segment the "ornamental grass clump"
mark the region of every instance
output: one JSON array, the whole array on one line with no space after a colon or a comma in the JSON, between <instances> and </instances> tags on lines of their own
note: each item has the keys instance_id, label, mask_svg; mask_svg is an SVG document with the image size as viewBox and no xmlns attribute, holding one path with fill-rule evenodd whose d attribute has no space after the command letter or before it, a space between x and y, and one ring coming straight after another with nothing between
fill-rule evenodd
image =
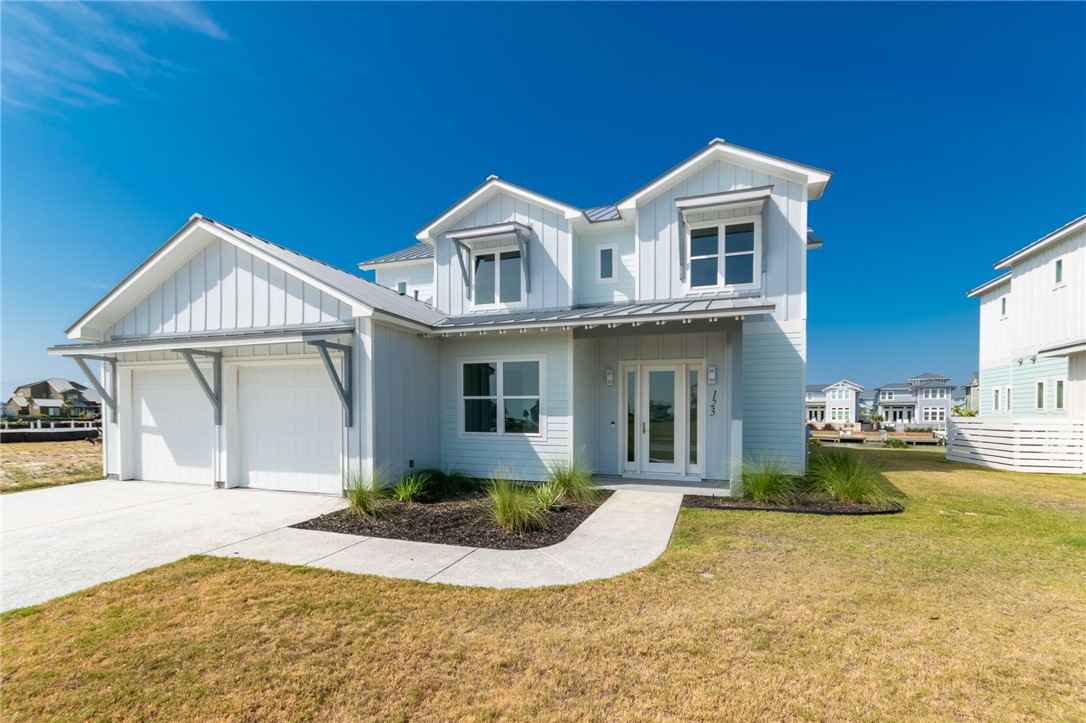
<instances>
[{"instance_id":1,"label":"ornamental grass clump","mask_svg":"<svg viewBox=\"0 0 1086 723\"><path fill-rule=\"evenodd\" d=\"M360 473L354 473L349 477L346 485L345 492L351 510L360 516L375 517L380 514L380 502L388 497L387 478L382 470L376 470L371 477Z\"/></svg>"},{"instance_id":2,"label":"ornamental grass clump","mask_svg":"<svg viewBox=\"0 0 1086 723\"><path fill-rule=\"evenodd\" d=\"M905 449L909 446L905 440L897 438L889 438L884 442L884 446L888 448L901 449Z\"/></svg>"},{"instance_id":3,"label":"ornamental grass clump","mask_svg":"<svg viewBox=\"0 0 1086 723\"><path fill-rule=\"evenodd\" d=\"M540 508L548 512L558 508L565 496L564 492L555 482L547 482L534 487L533 491Z\"/></svg>"},{"instance_id":4,"label":"ornamental grass clump","mask_svg":"<svg viewBox=\"0 0 1086 723\"><path fill-rule=\"evenodd\" d=\"M399 502L408 503L416 502L422 497L429 479L427 473L416 473L409 475L403 476L399 481L392 489L392 497Z\"/></svg>"},{"instance_id":5,"label":"ornamental grass clump","mask_svg":"<svg viewBox=\"0 0 1086 723\"><path fill-rule=\"evenodd\" d=\"M823 449L811 455L809 462L809 475L814 490L822 493L837 501L859 503L883 506L890 502L890 496L880 483L877 472L857 454L837 449Z\"/></svg>"},{"instance_id":6,"label":"ornamental grass clump","mask_svg":"<svg viewBox=\"0 0 1086 723\"><path fill-rule=\"evenodd\" d=\"M775 458L762 458L744 462L741 473L741 493L743 497L760 503L777 504L786 504L794 499L798 490L796 480L786 472L782 461Z\"/></svg>"},{"instance_id":7,"label":"ornamental grass clump","mask_svg":"<svg viewBox=\"0 0 1086 723\"><path fill-rule=\"evenodd\" d=\"M591 502L597 500L602 492L601 488L593 480L592 471L579 455L569 459L551 463L548 468L547 482L556 486L556 488L573 499L582 502Z\"/></svg>"},{"instance_id":8,"label":"ornamental grass clump","mask_svg":"<svg viewBox=\"0 0 1086 723\"><path fill-rule=\"evenodd\" d=\"M547 513L541 506L534 492L530 489L506 479L497 478L489 481L484 489L490 501L489 516L504 530L510 532L525 532L546 528Z\"/></svg>"},{"instance_id":9,"label":"ornamental grass clump","mask_svg":"<svg viewBox=\"0 0 1086 723\"><path fill-rule=\"evenodd\" d=\"M420 501L433 502L461 496L479 490L479 484L477 480L456 469L427 469L416 474L426 476L426 480Z\"/></svg>"}]
</instances>

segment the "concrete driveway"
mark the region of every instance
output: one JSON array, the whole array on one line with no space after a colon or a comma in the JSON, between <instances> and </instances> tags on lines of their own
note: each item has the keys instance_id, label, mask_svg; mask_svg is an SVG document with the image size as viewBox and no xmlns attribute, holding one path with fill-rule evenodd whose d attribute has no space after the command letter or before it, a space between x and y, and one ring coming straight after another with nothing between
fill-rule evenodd
<instances>
[{"instance_id":1,"label":"concrete driveway","mask_svg":"<svg viewBox=\"0 0 1086 723\"><path fill-rule=\"evenodd\" d=\"M204 486L134 481L99 481L11 494L0 497L2 532L0 536L0 609L7 610L41 602L196 554L234 544L346 506L345 500L330 496L242 489L218 490Z\"/></svg>"}]
</instances>

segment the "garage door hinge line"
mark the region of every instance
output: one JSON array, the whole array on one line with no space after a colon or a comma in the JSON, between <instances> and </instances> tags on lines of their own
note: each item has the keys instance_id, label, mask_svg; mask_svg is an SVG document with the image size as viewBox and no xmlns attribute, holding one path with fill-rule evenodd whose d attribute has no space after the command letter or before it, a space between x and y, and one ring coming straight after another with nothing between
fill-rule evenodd
<instances>
[{"instance_id":1,"label":"garage door hinge line","mask_svg":"<svg viewBox=\"0 0 1086 723\"><path fill-rule=\"evenodd\" d=\"M324 340L312 340L307 343L318 348L326 370L341 401L344 409L344 423L347 428L353 427L353 393L352 354L351 346ZM342 379L337 371L329 352L330 349L341 351L343 355L343 372Z\"/></svg>"},{"instance_id":2,"label":"garage door hinge line","mask_svg":"<svg viewBox=\"0 0 1086 723\"><path fill-rule=\"evenodd\" d=\"M116 413L116 394L117 388L116 357L92 355L71 355L71 357L79 366L115 417ZM96 376L86 363L87 359L105 362L110 365L111 370L110 377L110 393L106 391Z\"/></svg>"},{"instance_id":3,"label":"garage door hinge line","mask_svg":"<svg viewBox=\"0 0 1086 723\"><path fill-rule=\"evenodd\" d=\"M218 352L188 349L180 349L176 351L182 355L201 388L213 406L214 412L214 423L217 427L222 424L222 354ZM212 384L210 385L194 359L194 355L206 356L212 358Z\"/></svg>"}]
</instances>

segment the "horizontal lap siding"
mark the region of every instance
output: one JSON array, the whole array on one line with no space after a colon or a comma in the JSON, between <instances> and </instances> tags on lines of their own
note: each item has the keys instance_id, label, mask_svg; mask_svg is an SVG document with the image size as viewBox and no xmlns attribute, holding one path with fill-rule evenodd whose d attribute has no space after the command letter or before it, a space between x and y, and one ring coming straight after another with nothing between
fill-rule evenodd
<instances>
[{"instance_id":1,"label":"horizontal lap siding","mask_svg":"<svg viewBox=\"0 0 1086 723\"><path fill-rule=\"evenodd\" d=\"M221 239L215 239L199 251L179 269L132 308L110 329L108 337L150 337L167 334L201 333L212 331L323 323L351 319L353 315L347 306L316 288Z\"/></svg>"},{"instance_id":2,"label":"horizontal lap siding","mask_svg":"<svg viewBox=\"0 0 1086 723\"><path fill-rule=\"evenodd\" d=\"M802 326L786 331L770 323L747 323L743 329L743 451L746 458L779 458L792 472L803 472L806 462L806 437L802 422L804 410L805 333Z\"/></svg>"},{"instance_id":3,"label":"horizontal lap siding","mask_svg":"<svg viewBox=\"0 0 1086 723\"><path fill-rule=\"evenodd\" d=\"M606 233L581 234L576 237L575 277L575 304L590 304L619 303L634 301L636 293L636 245L632 228ZM597 281L597 258L599 246L611 245L615 247L614 265L615 279L605 283Z\"/></svg>"},{"instance_id":4,"label":"horizontal lap siding","mask_svg":"<svg viewBox=\"0 0 1086 723\"><path fill-rule=\"evenodd\" d=\"M982 369L980 373L981 383L980 412L982 416L996 416L1035 417L1065 416L1069 410L1055 411L1055 380L1068 378L1069 367L1067 357L1037 358L1033 360L1031 356L1022 359L1021 365L1016 360L997 366ZM1036 409L1036 384L1039 380L1045 383L1045 410ZM1012 411L1008 412L1005 407L1004 391L1007 387L1011 388ZM1001 410L993 410L993 391L998 388L1001 396ZM1065 385L1065 405L1069 404L1071 398L1069 385Z\"/></svg>"},{"instance_id":5,"label":"horizontal lap siding","mask_svg":"<svg viewBox=\"0 0 1086 723\"><path fill-rule=\"evenodd\" d=\"M484 479L499 471L527 481L545 479L547 464L568 458L570 450L570 434L569 353L567 333L536 333L498 337L449 338L444 341L441 356L441 433L444 464ZM496 360L519 355L540 355L545 357L546 376L540 392L546 395L546 439L511 436L487 438L461 436L459 426L459 358L480 357Z\"/></svg>"}]
</instances>

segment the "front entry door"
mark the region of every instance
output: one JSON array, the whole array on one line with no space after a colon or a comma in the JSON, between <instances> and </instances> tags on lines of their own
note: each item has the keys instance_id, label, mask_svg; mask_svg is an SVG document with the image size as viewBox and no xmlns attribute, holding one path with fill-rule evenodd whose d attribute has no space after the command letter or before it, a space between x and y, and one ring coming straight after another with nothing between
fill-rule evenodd
<instances>
[{"instance_id":1,"label":"front entry door","mask_svg":"<svg viewBox=\"0 0 1086 723\"><path fill-rule=\"evenodd\" d=\"M698 474L701 470L700 451L703 423L699 408L704 389L701 364L673 364L669 365L644 365L626 368L627 436L625 468L627 472L646 474Z\"/></svg>"}]
</instances>

